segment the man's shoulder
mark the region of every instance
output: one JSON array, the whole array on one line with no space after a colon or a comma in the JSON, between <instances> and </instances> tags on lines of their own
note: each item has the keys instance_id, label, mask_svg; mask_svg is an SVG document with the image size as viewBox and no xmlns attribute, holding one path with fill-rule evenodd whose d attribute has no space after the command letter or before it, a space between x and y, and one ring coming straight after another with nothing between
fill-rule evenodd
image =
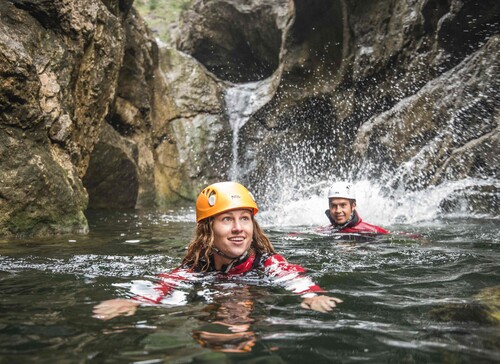
<instances>
[{"instance_id":1,"label":"man's shoulder","mask_svg":"<svg viewBox=\"0 0 500 364\"><path fill-rule=\"evenodd\" d=\"M385 234L389 234L389 232L381 227L361 221L359 223L354 226L344 229L343 229L339 232L352 233L370 233Z\"/></svg>"}]
</instances>

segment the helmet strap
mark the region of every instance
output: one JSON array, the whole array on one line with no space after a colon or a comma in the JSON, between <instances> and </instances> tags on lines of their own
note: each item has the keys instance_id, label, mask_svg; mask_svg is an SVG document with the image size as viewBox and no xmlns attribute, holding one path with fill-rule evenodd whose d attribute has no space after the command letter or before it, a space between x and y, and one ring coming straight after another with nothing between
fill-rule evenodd
<instances>
[{"instance_id":1,"label":"helmet strap","mask_svg":"<svg viewBox=\"0 0 500 364\"><path fill-rule=\"evenodd\" d=\"M333 221L332 226L332 232L334 233L339 231L347 227L349 227L354 221L354 224L356 224L358 220L358 216L356 211L354 209L349 218L345 223L341 225L336 225Z\"/></svg>"},{"instance_id":2,"label":"helmet strap","mask_svg":"<svg viewBox=\"0 0 500 364\"><path fill-rule=\"evenodd\" d=\"M226 269L224 269L224 273L228 273L231 268L238 262L245 259L248 255L248 250L246 251L241 255L237 257L231 257L215 247L212 247L212 251L221 256L227 259L229 259L232 261L227 265L222 267Z\"/></svg>"}]
</instances>

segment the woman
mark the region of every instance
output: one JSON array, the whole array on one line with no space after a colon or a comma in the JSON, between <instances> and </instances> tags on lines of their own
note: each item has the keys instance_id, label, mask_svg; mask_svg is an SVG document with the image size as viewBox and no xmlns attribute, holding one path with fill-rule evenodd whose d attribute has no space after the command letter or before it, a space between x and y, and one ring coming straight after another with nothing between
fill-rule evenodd
<instances>
[{"instance_id":1,"label":"woman","mask_svg":"<svg viewBox=\"0 0 500 364\"><path fill-rule=\"evenodd\" d=\"M160 279L151 294L135 297L131 299L116 299L102 302L94 307L94 317L105 320L121 315L133 315L140 303L161 303L163 299L173 293L175 287L181 282L199 280L200 275L207 275L212 271L218 278L237 277L251 271L260 271L289 290L301 295L303 299L300 307L323 312L331 311L341 300L337 298L316 294L324 291L308 277L302 274L306 271L301 266L288 263L282 256L276 253L268 238L254 218L259 209L251 193L241 184L234 182L222 182L210 185L199 194L196 204L196 227L195 236L188 246L187 252L180 267L167 274L158 275Z\"/></svg>"}]
</instances>

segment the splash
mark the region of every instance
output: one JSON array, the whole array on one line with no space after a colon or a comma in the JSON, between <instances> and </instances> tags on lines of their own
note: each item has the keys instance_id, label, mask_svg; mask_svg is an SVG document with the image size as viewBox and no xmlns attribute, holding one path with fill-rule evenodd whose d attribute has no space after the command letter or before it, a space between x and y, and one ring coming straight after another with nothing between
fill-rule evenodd
<instances>
[{"instance_id":1,"label":"splash","mask_svg":"<svg viewBox=\"0 0 500 364\"><path fill-rule=\"evenodd\" d=\"M402 189L393 190L384 185L368 180L357 181L353 183L357 200L357 210L364 221L387 227L396 224L405 224L412 225L417 223L433 221L439 218L459 218L464 217L487 218L500 219L494 211L490 213L481 213L474 211L468 202L467 193L468 189L486 186L493 186L498 190L500 186L500 181L493 179L480 179L468 178L458 181L450 181L418 191L406 191ZM333 181L321 181L321 182L300 188L293 185L283 186L280 198L264 212L260 212L258 216L259 221L265 226L322 226L330 224L324 213L328 206L327 194L329 187ZM453 200L453 209L446 209L446 204ZM495 194L484 198L498 198Z\"/></svg>"}]
</instances>

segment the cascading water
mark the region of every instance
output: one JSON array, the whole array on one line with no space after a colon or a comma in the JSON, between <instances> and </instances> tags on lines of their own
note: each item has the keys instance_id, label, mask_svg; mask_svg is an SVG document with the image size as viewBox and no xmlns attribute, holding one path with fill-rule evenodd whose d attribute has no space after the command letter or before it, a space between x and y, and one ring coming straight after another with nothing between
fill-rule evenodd
<instances>
[{"instance_id":1,"label":"cascading water","mask_svg":"<svg viewBox=\"0 0 500 364\"><path fill-rule=\"evenodd\" d=\"M374 181L365 180L355 181L353 184L357 199L357 209L363 219L368 222L387 227L402 224L411 226L415 224L433 222L440 218L478 218L499 219L498 215L494 211L486 212L473 211L467 201L467 190L474 187L484 187L493 186L500 190L500 182L493 179L468 178L460 181L450 181L418 191L392 190ZM291 185L283 186L280 200L276 201L271 208L259 212L259 218L265 226L318 226L330 224L324 213L328 206L327 193L332 181L327 180L299 188ZM443 207L449 202L454 202L454 208L449 212ZM488 198L493 199L497 198L493 192Z\"/></svg>"},{"instance_id":2,"label":"cascading water","mask_svg":"<svg viewBox=\"0 0 500 364\"><path fill-rule=\"evenodd\" d=\"M225 103L230 126L232 130L232 161L229 173L229 179L233 181L238 180L239 176L238 157L238 152L239 132L253 114L268 102L270 101L276 87L275 82L277 78L273 76L261 81L242 84L239 84L227 89L225 93Z\"/></svg>"},{"instance_id":3,"label":"cascading water","mask_svg":"<svg viewBox=\"0 0 500 364\"><path fill-rule=\"evenodd\" d=\"M276 190L271 199L260 198L259 202L264 207L258 217L266 226L315 226L329 224L324 212L327 207L327 191L331 183L346 176L352 180L358 197L358 210L364 220L383 226L390 226L396 224L414 224L426 221L433 221L441 217L485 217L498 219L498 196L496 191L500 190L500 182L493 178L468 178L456 181L448 181L438 185L412 191L408 191L405 187L406 174L411 162L404 163L396 170L382 172L382 176L375 180L368 174L355 176L354 165L350 171L340 171L342 167L330 166L328 162L306 158L316 146L314 140L308 141L306 137L299 149L284 154L293 159L295 163L284 163L280 159L276 160L264 183L271 190ZM226 90L225 97L226 106L233 137L232 142L232 161L228 177L232 180L239 180L246 171L240 171L238 151L240 131L253 114L269 101L273 95L275 86L272 77L263 81L237 85ZM469 192L482 187L493 190L490 196L482 196L490 201L492 207L483 211L478 211L470 206ZM307 165L313 163L322 163L332 171L322 176L313 176L306 173ZM373 170L373 166L369 168L364 165L356 168ZM445 208L453 203L453 209ZM383 170L383 165L376 169Z\"/></svg>"},{"instance_id":4,"label":"cascading water","mask_svg":"<svg viewBox=\"0 0 500 364\"><path fill-rule=\"evenodd\" d=\"M334 181L346 179L353 181L358 197L358 210L364 220L387 227L396 224L414 225L446 218L499 219L500 182L491 171L492 163L485 163L489 158L478 158L474 163L479 167L471 170L469 177L460 171L460 160L465 167L470 162L467 155L460 156L462 151L489 135L481 136L479 125L494 134L494 118L490 116L490 109L496 105L494 94L480 95L465 89L460 94L462 106L455 109L448 107L449 113L433 115L436 130L423 128L412 131L415 126L410 121L415 119L414 110L423 101L430 102L430 95L445 87L442 104L450 98L456 100L445 81L449 78L446 74L442 79L431 82L416 95L402 100L386 113L366 115L365 123L370 126L370 116L374 126L367 135L373 138L371 147L375 152L380 144L384 144L387 153L382 152L377 158L371 158L370 153L365 153L356 161L348 160L352 151L345 152L344 159L329 158L336 153L335 135L347 132L356 133L356 129L336 129L336 115L324 107L321 113L316 102L288 114L286 118L295 120L287 124L300 127L280 130L267 140L262 136L263 150L270 139L273 143L273 155L262 153L257 160L265 163L269 168L253 178L261 184L256 188L258 200L262 207L259 217L264 224L270 226L300 226L325 225L329 222L323 214L327 206L327 189ZM444 172L455 159L457 160L456 174ZM362 146L364 138L359 128L355 141ZM400 155L406 149L413 150L405 160ZM410 133L402 147L398 137ZM238 171L238 159L234 157L232 171ZM232 110L245 110L246 105L242 104ZM368 100L365 108L371 108ZM393 127L381 128L381 124ZM435 113L440 112L437 104ZM244 122L251 116L249 112ZM486 166L483 174L481 167ZM310 168L313 164L318 168ZM483 153L489 153L487 148Z\"/></svg>"}]
</instances>

